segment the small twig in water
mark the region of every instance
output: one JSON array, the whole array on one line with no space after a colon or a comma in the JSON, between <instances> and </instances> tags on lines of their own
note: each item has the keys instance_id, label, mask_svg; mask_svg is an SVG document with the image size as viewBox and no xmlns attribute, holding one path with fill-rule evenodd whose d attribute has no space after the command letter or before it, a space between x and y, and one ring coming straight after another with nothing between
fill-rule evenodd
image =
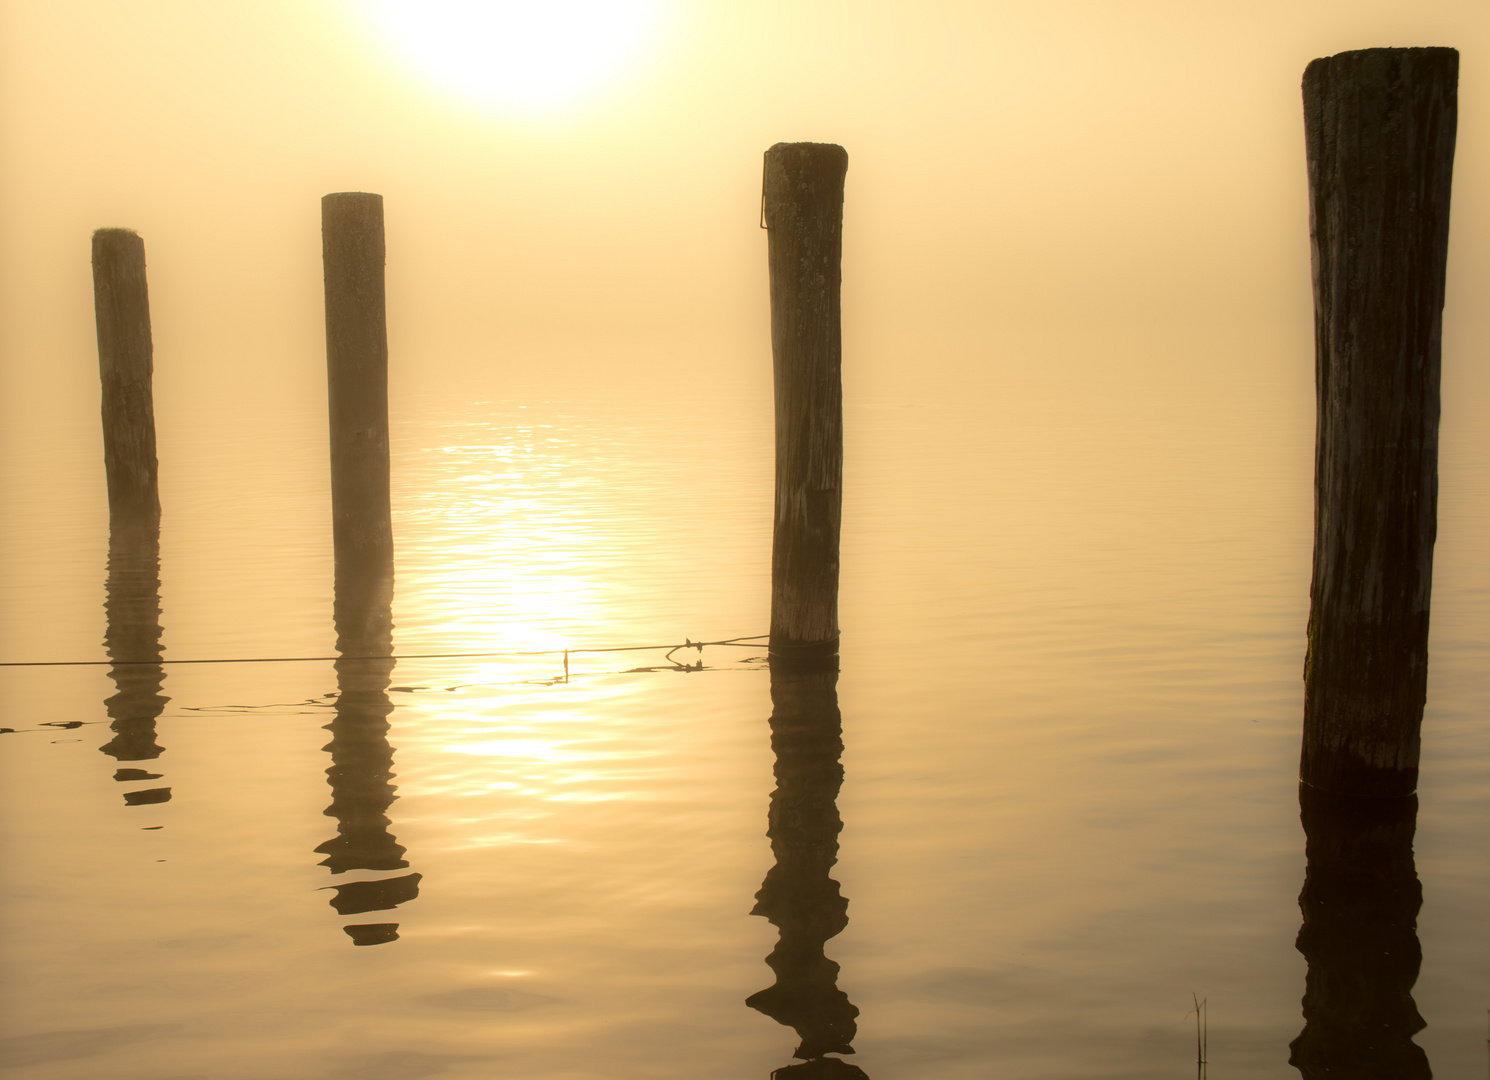
<instances>
[{"instance_id":1,"label":"small twig in water","mask_svg":"<svg viewBox=\"0 0 1490 1080\"><path fill-rule=\"evenodd\" d=\"M1196 1021L1197 1075L1198 1080L1205 1080L1207 1061L1208 1037L1208 1021L1206 1017L1206 999L1201 999L1192 991Z\"/></svg>"}]
</instances>

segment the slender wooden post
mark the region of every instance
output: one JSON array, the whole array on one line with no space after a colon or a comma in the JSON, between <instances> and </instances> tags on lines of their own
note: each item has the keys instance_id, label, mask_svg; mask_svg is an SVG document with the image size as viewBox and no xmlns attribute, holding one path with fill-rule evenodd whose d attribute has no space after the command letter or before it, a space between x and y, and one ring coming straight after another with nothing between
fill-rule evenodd
<instances>
[{"instance_id":1,"label":"slender wooden post","mask_svg":"<svg viewBox=\"0 0 1490 1080\"><path fill-rule=\"evenodd\" d=\"M1351 51L1311 62L1303 79L1315 302L1317 410L1315 543L1305 679L1305 710L1301 779L1319 789L1362 796L1407 796L1415 790L1427 679L1427 646L1436 505L1442 313L1456 116L1458 53L1447 47Z\"/></svg>"},{"instance_id":2,"label":"slender wooden post","mask_svg":"<svg viewBox=\"0 0 1490 1080\"><path fill-rule=\"evenodd\" d=\"M370 193L348 192L325 195L322 210L333 533L336 563L336 623L347 655L358 655L357 644L387 640L393 569L388 431L387 350L384 276L385 254L382 196ZM369 587L381 595L368 595Z\"/></svg>"},{"instance_id":3,"label":"slender wooden post","mask_svg":"<svg viewBox=\"0 0 1490 1080\"><path fill-rule=\"evenodd\" d=\"M137 532L142 539L158 528L160 512L152 390L153 352L143 238L130 229L106 228L95 231L92 238L92 259L99 366L102 392L102 420L111 529L129 543Z\"/></svg>"},{"instance_id":4,"label":"slender wooden post","mask_svg":"<svg viewBox=\"0 0 1490 1080\"><path fill-rule=\"evenodd\" d=\"M770 648L836 654L839 634L837 608L842 487L841 282L842 214L847 153L835 144L778 143L765 152L763 212L767 229L775 393L776 471Z\"/></svg>"}]
</instances>

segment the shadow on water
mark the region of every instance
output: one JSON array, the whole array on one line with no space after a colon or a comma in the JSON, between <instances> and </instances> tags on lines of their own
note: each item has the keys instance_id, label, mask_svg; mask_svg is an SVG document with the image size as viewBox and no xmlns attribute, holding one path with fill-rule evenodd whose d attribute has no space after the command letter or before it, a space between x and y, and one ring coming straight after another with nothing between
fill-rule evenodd
<instances>
[{"instance_id":1,"label":"shadow on water","mask_svg":"<svg viewBox=\"0 0 1490 1080\"><path fill-rule=\"evenodd\" d=\"M1301 815L1307 838L1307 871L1300 899L1303 921L1296 945L1309 964L1302 1010L1307 1025L1291 1045L1290 1061L1307 1080L1347 1077L1353 1080L1427 1080L1431 1074L1426 1054L1411 1038L1426 1026L1410 994L1422 961L1415 921L1423 899L1412 852L1418 799L1362 799L1338 796L1300 786Z\"/></svg>"},{"instance_id":2,"label":"shadow on water","mask_svg":"<svg viewBox=\"0 0 1490 1080\"><path fill-rule=\"evenodd\" d=\"M165 675L162 665L158 518L143 517L143 520L111 520L105 602L106 621L105 645L108 656L116 662L108 671L117 691L104 702L114 737L99 750L120 762L154 761L165 750L157 741L156 721L169 698L161 693ZM128 791L123 795L127 805L147 805L170 801L170 787ZM114 779L121 782L159 779L162 774L144 769L122 767L116 770Z\"/></svg>"},{"instance_id":3,"label":"shadow on water","mask_svg":"<svg viewBox=\"0 0 1490 1080\"><path fill-rule=\"evenodd\" d=\"M387 811L397 797L392 768L394 751L387 739L393 707L386 693L393 672L391 603L393 587L391 559L337 560L335 615L339 659L335 664L339 691L332 721L326 728L333 736L325 748L333 761L327 772L333 800L324 813L338 821L337 835L314 849L334 876L355 870L387 871L408 868L405 851L390 832ZM335 893L329 904L342 916L389 910L418 896L420 873L369 880L357 880L331 886ZM369 946L398 940L397 923L381 922L343 926L355 946Z\"/></svg>"},{"instance_id":4,"label":"shadow on water","mask_svg":"<svg viewBox=\"0 0 1490 1080\"><path fill-rule=\"evenodd\" d=\"M775 1070L771 1076L793 1080L868 1080L862 1069L829 1054L852 1054L858 1010L836 984L840 966L824 955L824 943L847 927L847 902L829 873L836 861L842 821L835 803L843 780L841 722L837 698L837 656L826 664L794 665L773 656L771 670L772 715L770 719L777 786L771 797L767 831L776 861L758 893L752 913L766 917L780 932L778 945L766 961L776 975L776 984L749 997L745 1004L796 1030L801 1042L793 1055L803 1062Z\"/></svg>"}]
</instances>

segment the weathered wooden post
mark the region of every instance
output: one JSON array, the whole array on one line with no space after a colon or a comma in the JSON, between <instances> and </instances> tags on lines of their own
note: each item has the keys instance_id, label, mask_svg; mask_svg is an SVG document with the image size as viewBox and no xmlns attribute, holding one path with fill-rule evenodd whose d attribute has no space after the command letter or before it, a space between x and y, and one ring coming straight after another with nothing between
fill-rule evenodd
<instances>
[{"instance_id":1,"label":"weathered wooden post","mask_svg":"<svg viewBox=\"0 0 1490 1080\"><path fill-rule=\"evenodd\" d=\"M153 408L153 352L143 238L130 229L104 228L93 233L92 252L96 327L102 395L102 420L111 529L128 544L136 533L144 539L158 529L160 510L157 481L157 458Z\"/></svg>"},{"instance_id":2,"label":"weathered wooden post","mask_svg":"<svg viewBox=\"0 0 1490 1080\"><path fill-rule=\"evenodd\" d=\"M776 474L772 572L771 651L802 657L836 655L839 635L837 608L842 487L841 282L842 216L847 153L835 144L778 143L765 152L763 210L767 230L775 394Z\"/></svg>"},{"instance_id":3,"label":"weathered wooden post","mask_svg":"<svg viewBox=\"0 0 1490 1080\"><path fill-rule=\"evenodd\" d=\"M336 621L339 634L351 642L389 641L389 604L366 594L369 586L392 597L393 545L391 524L387 378L388 360L384 279L385 251L382 196L373 193L345 192L326 195L322 201L322 216L333 532L336 566ZM361 619L385 620L386 625L362 625ZM354 648L338 646L345 655L359 655Z\"/></svg>"},{"instance_id":4,"label":"weathered wooden post","mask_svg":"<svg viewBox=\"0 0 1490 1080\"><path fill-rule=\"evenodd\" d=\"M1427 643L1436 511L1441 334L1456 107L1458 53L1448 47L1351 51L1311 62L1303 78L1315 305L1317 410L1315 541L1305 680L1305 710L1301 779L1317 789L1360 796L1408 796L1416 789L1422 716L1427 686Z\"/></svg>"}]
</instances>

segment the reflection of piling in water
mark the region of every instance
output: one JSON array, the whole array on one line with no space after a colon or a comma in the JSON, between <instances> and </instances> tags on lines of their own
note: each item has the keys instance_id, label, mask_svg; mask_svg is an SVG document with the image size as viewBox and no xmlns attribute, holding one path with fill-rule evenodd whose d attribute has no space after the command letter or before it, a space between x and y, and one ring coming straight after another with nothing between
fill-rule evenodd
<instances>
[{"instance_id":1,"label":"reflection of piling in water","mask_svg":"<svg viewBox=\"0 0 1490 1080\"><path fill-rule=\"evenodd\" d=\"M776 1072L795 1077L864 1077L861 1069L824 1054L852 1054L858 1011L836 984L839 966L824 955L824 944L847 926L847 902L829 873L836 861L841 820L835 803L843 779L841 722L836 693L837 657L829 663L796 664L773 658L771 676L773 712L770 722L777 786L771 797L768 832L776 862L765 878L752 913L764 916L781 931L778 945L766 960L776 975L776 984L747 998L747 1005L796 1030L801 1040L794 1056L806 1062Z\"/></svg>"},{"instance_id":2,"label":"reflection of piling in water","mask_svg":"<svg viewBox=\"0 0 1490 1080\"><path fill-rule=\"evenodd\" d=\"M1292 1044L1290 1061L1307 1080L1341 1077L1353 1080L1426 1080L1431 1074L1425 1053L1411 1038L1426 1026L1411 996L1422 958L1414 924L1423 899L1412 848L1417 808L1417 798L1368 800L1332 795L1300 785L1301 812L1307 839L1307 870L1300 901L1304 921L1296 945L1309 964L1303 1006L1306 1027Z\"/></svg>"},{"instance_id":3,"label":"reflection of piling in water","mask_svg":"<svg viewBox=\"0 0 1490 1080\"><path fill-rule=\"evenodd\" d=\"M389 830L388 809L397 797L393 769L394 748L388 743L388 716L394 709L386 694L394 659L361 659L391 653L391 634L386 632L370 638L347 633L343 617L353 626L391 625L387 597L380 578L366 594L348 596L346 579L340 581L337 596L338 644L344 658L336 662L339 693L332 722L326 728L333 736L325 748L333 760L327 772L333 800L324 813L338 821L338 835L315 848L326 857L321 863L337 875L354 870L386 871L408 867L403 848ZM390 909L417 896L420 874L336 884L331 906L342 916ZM367 946L397 939L396 923L346 927L355 944Z\"/></svg>"},{"instance_id":4,"label":"reflection of piling in water","mask_svg":"<svg viewBox=\"0 0 1490 1080\"><path fill-rule=\"evenodd\" d=\"M767 229L775 404L775 510L773 539L770 641L772 650L808 650L825 655L836 652L839 634L837 607L843 459L840 300L843 199L848 156L840 145L782 142L765 153L762 210Z\"/></svg>"},{"instance_id":5,"label":"reflection of piling in water","mask_svg":"<svg viewBox=\"0 0 1490 1080\"><path fill-rule=\"evenodd\" d=\"M385 812L396 798L392 767L393 749L386 740L392 707L385 692L394 660L341 660L336 663L339 691L333 721L325 728L332 733L332 740L324 749L332 755L332 766L326 770L334 798L325 813L338 821L338 835L315 849L326 856L322 863L337 875L353 869L387 870L407 867L403 849L388 831L390 821Z\"/></svg>"},{"instance_id":6,"label":"reflection of piling in water","mask_svg":"<svg viewBox=\"0 0 1490 1080\"><path fill-rule=\"evenodd\" d=\"M387 741L388 715L392 709L385 692L394 661L343 660L337 663L340 692L333 722L327 726L333 737L324 749L331 754L332 765L326 770L333 800L324 813L338 821L338 835L317 847L316 852L327 856L321 863L337 875L356 870L392 870L408 867L403 848L390 831L386 812L397 797L392 768L394 751ZM418 896L419 873L389 878L353 881L335 885L331 905L341 916L391 909ZM397 939L396 924L377 924L388 932L368 941L375 927L347 927L356 945L371 944Z\"/></svg>"},{"instance_id":7,"label":"reflection of piling in water","mask_svg":"<svg viewBox=\"0 0 1490 1080\"><path fill-rule=\"evenodd\" d=\"M109 670L117 692L104 701L115 737L99 749L119 761L143 761L157 759L164 749L156 741L156 720L169 698L160 693L163 680L159 592L158 527L152 524L145 528L111 528L105 606L107 625L104 645L110 658L122 662ZM119 769L115 779L124 780L155 779L158 775L141 770ZM169 796L145 799L146 792L131 792L127 798L131 805L165 800Z\"/></svg>"}]
</instances>

